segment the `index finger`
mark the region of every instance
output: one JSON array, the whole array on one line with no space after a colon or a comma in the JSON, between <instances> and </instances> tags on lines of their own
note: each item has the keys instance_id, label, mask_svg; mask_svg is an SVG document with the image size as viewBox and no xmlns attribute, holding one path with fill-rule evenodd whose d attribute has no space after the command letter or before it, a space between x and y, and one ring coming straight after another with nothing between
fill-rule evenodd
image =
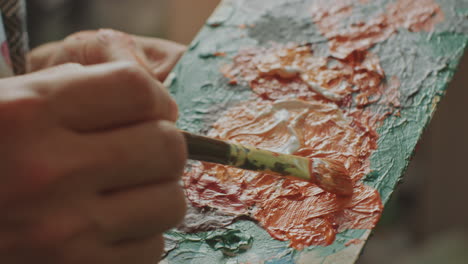
<instances>
[{"instance_id":1,"label":"index finger","mask_svg":"<svg viewBox=\"0 0 468 264\"><path fill-rule=\"evenodd\" d=\"M62 125L72 130L80 132L89 132L114 128L151 120L162 120L175 121L177 117L177 106L162 84L155 80L135 63L125 62L117 62L92 66L63 68L59 71L49 71L46 76L38 74L38 78L42 78L42 84L37 89L47 97L49 111L58 121Z\"/></svg>"}]
</instances>

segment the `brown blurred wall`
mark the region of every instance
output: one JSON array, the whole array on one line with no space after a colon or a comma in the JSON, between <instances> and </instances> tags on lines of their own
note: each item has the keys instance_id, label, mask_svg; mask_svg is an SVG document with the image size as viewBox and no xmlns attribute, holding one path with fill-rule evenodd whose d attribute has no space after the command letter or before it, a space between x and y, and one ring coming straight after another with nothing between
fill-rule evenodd
<instances>
[{"instance_id":1,"label":"brown blurred wall","mask_svg":"<svg viewBox=\"0 0 468 264\"><path fill-rule=\"evenodd\" d=\"M219 4L220 0L169 0L168 34L167 35L169 39L186 44L190 43L196 34L217 5Z\"/></svg>"},{"instance_id":2,"label":"brown blurred wall","mask_svg":"<svg viewBox=\"0 0 468 264\"><path fill-rule=\"evenodd\" d=\"M415 162L420 171L418 176L422 184L423 190L421 197L423 204L421 211L421 220L425 233L435 233L445 229L462 228L468 228L468 171L467 167L468 161L468 107L467 103L468 97L468 54L465 54L457 73L449 88L446 96L442 101L436 113L421 147L419 155L415 157Z\"/></svg>"}]
</instances>

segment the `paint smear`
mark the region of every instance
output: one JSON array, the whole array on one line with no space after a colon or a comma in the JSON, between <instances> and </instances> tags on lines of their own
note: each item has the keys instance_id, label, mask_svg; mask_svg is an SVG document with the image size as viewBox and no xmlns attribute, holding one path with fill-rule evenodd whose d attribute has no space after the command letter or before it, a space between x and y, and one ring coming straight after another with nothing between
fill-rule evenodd
<instances>
[{"instance_id":1,"label":"paint smear","mask_svg":"<svg viewBox=\"0 0 468 264\"><path fill-rule=\"evenodd\" d=\"M388 5L385 12L367 21L358 22L350 25L345 24L344 20L352 15L352 10L354 5L353 1L347 0L340 0L334 1L323 0L315 2L311 9L310 8L313 20L318 27L321 33L329 39L329 46L331 54L337 58L345 58L354 51L359 50L366 50L378 43L384 41L399 30L397 28L405 28L413 32L424 31L432 31L435 25L444 20L444 15L439 5L433 0L399 0Z\"/></svg>"},{"instance_id":2,"label":"paint smear","mask_svg":"<svg viewBox=\"0 0 468 264\"><path fill-rule=\"evenodd\" d=\"M270 48L254 48L242 50L234 59L232 64L223 67L222 71L231 83L244 83L250 86L257 95L266 100L275 100L289 98L296 98L306 100L321 100L332 101L339 105L351 105L364 106L379 101L382 95L385 76L378 58L373 54L367 51L356 51L350 54L344 59L337 59L330 57L315 56L313 49L309 46L298 46L294 44L283 46L275 45ZM353 93L357 96L352 97Z\"/></svg>"},{"instance_id":3,"label":"paint smear","mask_svg":"<svg viewBox=\"0 0 468 264\"><path fill-rule=\"evenodd\" d=\"M382 208L381 200L377 191L361 184L359 180L369 172L369 157L377 147L377 135L366 113L345 113L333 103L309 102L294 100L274 102L250 102L231 109L215 125L209 136L272 150L280 148L287 149L299 142L293 154L314 158L326 158L342 162L349 171L355 184L355 191L352 197L340 197L326 192L309 182L236 169L220 165L202 164L193 167L184 179L188 198L196 207L213 207L236 216L246 215L257 221L276 239L290 242L292 247L299 249L312 245L329 245L334 241L336 233L350 228L361 229L372 228L379 218Z\"/></svg>"}]
</instances>

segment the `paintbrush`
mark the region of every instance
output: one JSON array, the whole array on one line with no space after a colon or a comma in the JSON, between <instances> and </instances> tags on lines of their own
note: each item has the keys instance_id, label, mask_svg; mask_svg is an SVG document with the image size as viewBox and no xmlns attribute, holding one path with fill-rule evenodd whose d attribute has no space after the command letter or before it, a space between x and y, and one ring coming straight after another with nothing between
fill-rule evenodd
<instances>
[{"instance_id":1,"label":"paintbrush","mask_svg":"<svg viewBox=\"0 0 468 264\"><path fill-rule=\"evenodd\" d=\"M249 146L231 143L224 141L203 136L197 135L182 131L186 139L189 159L230 166L242 169L284 176L290 176L314 183L325 191L340 195L351 195L353 191L353 184L350 178L347 170L342 163L332 160L316 158L309 158L298 156L278 153Z\"/></svg>"}]
</instances>

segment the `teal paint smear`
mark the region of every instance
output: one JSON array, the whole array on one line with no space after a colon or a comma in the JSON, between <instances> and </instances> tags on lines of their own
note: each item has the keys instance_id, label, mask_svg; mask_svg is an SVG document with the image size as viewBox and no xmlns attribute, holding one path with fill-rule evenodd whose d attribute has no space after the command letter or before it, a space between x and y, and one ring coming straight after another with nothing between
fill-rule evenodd
<instances>
[{"instance_id":1,"label":"teal paint smear","mask_svg":"<svg viewBox=\"0 0 468 264\"><path fill-rule=\"evenodd\" d=\"M460 9L456 9L456 12L461 15L468 15L468 8L458 8Z\"/></svg>"},{"instance_id":2,"label":"teal paint smear","mask_svg":"<svg viewBox=\"0 0 468 264\"><path fill-rule=\"evenodd\" d=\"M180 116L178 126L182 129L197 133L203 133L208 131L212 123L222 116L225 109L252 98L251 88L241 85L229 85L219 71L222 66L229 63L238 50L245 47L266 46L273 40L285 43L290 42L314 42L316 53L323 57L328 54L327 43L310 21L311 16L307 8L313 1L302 1L270 0L261 1L226 1L216 12L214 16L221 25L215 26L206 25L190 46L188 51L174 70L176 77L170 89L180 107ZM381 195L383 203L386 204L408 165L415 147L423 131L429 122L454 73L468 41L467 9L459 8L459 3L455 0L436 0L442 7L447 20L437 25L433 33L420 32L416 33L403 29L386 41L375 46L371 51L379 56L383 69L388 77L397 76L401 82L401 116L390 115L378 129L379 136L378 148L371 157L371 172L362 180L367 184L377 189ZM193 234L171 231L166 234L176 245L174 250L170 251L166 258L169 263L209 264L214 263L254 263L283 264L296 263L303 253L314 252L315 256L323 257L318 263L323 263L327 257L341 251L346 248L345 244L353 239L359 239L366 235L367 230L348 230L337 235L336 241L332 245L325 247L316 246L308 248L301 252L288 247L289 243L275 240L253 221L238 221L222 230ZM250 249L235 252L234 256L225 255L219 247L210 246L210 239L221 234L229 234L229 230L235 230L241 244L250 244ZM350 18L350 22L378 15L390 0L376 0L365 6L357 5L355 11L361 14ZM253 29L239 29L239 24L256 24ZM212 57L213 52L227 52L227 57ZM383 106L374 105L369 108L376 112L384 111ZM288 30L272 27L279 23L287 26Z\"/></svg>"},{"instance_id":3,"label":"teal paint smear","mask_svg":"<svg viewBox=\"0 0 468 264\"><path fill-rule=\"evenodd\" d=\"M221 251L226 256L236 256L240 253L245 252L251 248L253 240L253 237L245 233L243 233L239 230L231 229L226 230L221 230L215 231L205 238L205 241L212 249Z\"/></svg>"},{"instance_id":4,"label":"teal paint smear","mask_svg":"<svg viewBox=\"0 0 468 264\"><path fill-rule=\"evenodd\" d=\"M431 62L433 71L423 79L419 80L416 84L423 87L412 97L412 104L401 109L401 117L393 116L386 119L384 123L378 130L380 137L378 143L378 150L371 156L371 165L372 173L363 179L365 183L379 190L382 197L383 202L387 202L395 186L408 165L414 149L436 108L436 104L444 94L448 83L454 73L468 41L468 36L450 33L444 33L432 34L428 39L429 33L418 33L419 39L414 46L426 56L423 61L427 66ZM384 69L387 74L393 71L383 65ZM402 82L402 87L408 87L411 83ZM392 65L404 65L394 61ZM424 67L423 63L415 67ZM404 46L404 42L398 42ZM424 55L416 54L420 57Z\"/></svg>"},{"instance_id":5,"label":"teal paint smear","mask_svg":"<svg viewBox=\"0 0 468 264\"><path fill-rule=\"evenodd\" d=\"M272 261L278 261L280 258L283 261L288 259L292 260L291 256L294 250L288 247L288 243L275 240L273 240L267 232L260 228L254 223L250 221L239 221L229 226L227 229L195 234L183 234L174 231L168 232L167 236L175 237L179 239L179 247L170 253L166 259L171 263L217 263L222 264L250 262L251 263L260 263L265 260ZM236 236L244 240L239 244L249 243L251 248L246 251L239 250L234 256L227 255L217 248L210 245L213 238L218 237L223 234L229 234L229 230L236 230ZM191 255L196 255L196 258L190 259ZM296 263L294 262L280 262L283 263Z\"/></svg>"}]
</instances>

